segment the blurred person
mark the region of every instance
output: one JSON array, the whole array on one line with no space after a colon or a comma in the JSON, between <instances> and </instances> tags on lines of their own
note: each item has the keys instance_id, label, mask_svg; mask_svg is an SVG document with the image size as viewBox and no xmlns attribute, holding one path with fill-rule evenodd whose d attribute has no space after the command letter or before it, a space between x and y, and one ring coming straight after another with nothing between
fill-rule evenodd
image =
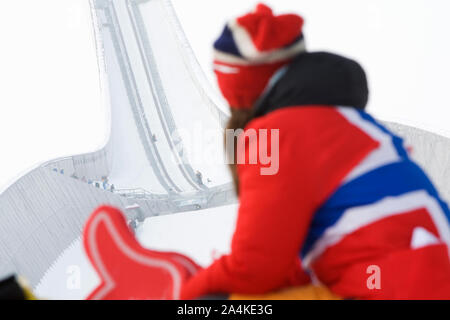
<instances>
[{"instance_id":1,"label":"blurred person","mask_svg":"<svg viewBox=\"0 0 450 320\"><path fill-rule=\"evenodd\" d=\"M84 229L84 245L89 258L102 279L101 284L89 295L90 299L196 299L200 298L269 299L450 299L449 208L421 168L411 160L402 140L365 112L369 94L366 76L362 67L355 61L332 53L307 51L303 31L303 18L295 14L274 15L270 7L260 4L255 11L228 22L216 43L214 67L220 89L230 105L231 115L225 135L225 145L240 205L230 253L217 259L208 267L202 268L189 258L173 252L160 252L143 248L131 233L124 214L112 207L101 207L92 214ZM227 138L231 131L232 146L228 149ZM116 286L109 286L112 277ZM119 244L127 244L126 251Z\"/></svg>"},{"instance_id":2,"label":"blurred person","mask_svg":"<svg viewBox=\"0 0 450 320\"><path fill-rule=\"evenodd\" d=\"M237 138L230 158L236 160L240 152L249 158L253 148L261 147L261 132L279 130L278 140L267 138L266 154L278 150L279 170L274 174L264 175L262 169L270 167L259 158L256 164L235 162L230 165L240 203L236 228L232 241L231 253L222 257L192 277L182 289L182 299L192 299L214 293L265 294L288 288L320 284L339 297L365 299L450 299L449 223L450 213L447 205L421 168L411 160L401 138L392 133L364 111L368 100L368 86L364 70L356 61L331 53L306 51L303 29L304 19L296 14L274 15L269 7L259 3L255 11L228 22L214 46L215 56L214 67L219 86L231 109L231 116L227 129L244 130ZM257 134L257 139L251 139L250 131Z\"/></svg>"}]
</instances>

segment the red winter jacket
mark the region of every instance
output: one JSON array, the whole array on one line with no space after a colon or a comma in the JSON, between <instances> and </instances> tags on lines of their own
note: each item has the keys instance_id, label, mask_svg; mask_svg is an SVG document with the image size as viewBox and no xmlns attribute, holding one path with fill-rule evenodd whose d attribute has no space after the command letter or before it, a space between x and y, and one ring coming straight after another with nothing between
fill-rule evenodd
<instances>
[{"instance_id":1,"label":"red winter jacket","mask_svg":"<svg viewBox=\"0 0 450 320\"><path fill-rule=\"evenodd\" d=\"M240 185L238 221L232 241L231 253L219 259L198 273L183 286L181 297L187 299L218 293L261 294L288 287L307 283L310 279L301 268L299 257L304 257L302 263L319 280L339 296L349 298L413 299L434 298L450 298L450 261L449 256L450 234L450 210L425 174L409 157L403 145L403 141L363 111L367 101L368 93L364 72L356 62L329 53L304 53L292 62L284 74L255 107L256 117L245 127L245 132L278 129L279 139L271 143L270 133L268 139L270 152L279 151L278 173L272 175L261 175L261 168L273 167L273 164L242 164L237 166ZM381 277L371 277L368 271L381 269Z\"/></svg>"},{"instance_id":2,"label":"red winter jacket","mask_svg":"<svg viewBox=\"0 0 450 320\"><path fill-rule=\"evenodd\" d=\"M238 166L238 174L240 182L240 204L236 229L232 241L231 254L222 257L196 275L184 286L181 297L185 299L191 299L213 293L236 293L251 294L266 293L279 288L309 283L309 277L301 268L299 253L307 233L310 222L315 211L338 185L352 167L367 155L378 144L351 125L331 107L304 106L300 108L284 108L250 122L246 129L279 129L279 172L275 175L260 175L260 168L269 166L244 164Z\"/></svg>"}]
</instances>

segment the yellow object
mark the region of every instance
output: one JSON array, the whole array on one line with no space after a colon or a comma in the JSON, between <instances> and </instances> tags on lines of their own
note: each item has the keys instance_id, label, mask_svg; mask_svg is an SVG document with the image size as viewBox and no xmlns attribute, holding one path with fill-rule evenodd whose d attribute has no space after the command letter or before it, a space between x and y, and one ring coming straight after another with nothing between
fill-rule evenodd
<instances>
[{"instance_id":1,"label":"yellow object","mask_svg":"<svg viewBox=\"0 0 450 320\"><path fill-rule=\"evenodd\" d=\"M310 286L295 287L286 289L280 291L267 294L259 295L251 295L233 294L230 296L230 300L341 300L341 298L332 293L328 288L321 286L308 285Z\"/></svg>"},{"instance_id":2,"label":"yellow object","mask_svg":"<svg viewBox=\"0 0 450 320\"><path fill-rule=\"evenodd\" d=\"M22 289L25 300L38 300L32 292L28 283L24 278L19 276L18 278L17 276L17 281L21 288Z\"/></svg>"}]
</instances>

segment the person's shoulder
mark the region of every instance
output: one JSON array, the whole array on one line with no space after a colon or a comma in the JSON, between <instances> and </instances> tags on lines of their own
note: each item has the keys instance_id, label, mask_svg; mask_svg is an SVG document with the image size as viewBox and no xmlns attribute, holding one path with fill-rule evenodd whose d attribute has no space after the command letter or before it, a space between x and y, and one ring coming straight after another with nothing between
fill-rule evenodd
<instances>
[{"instance_id":1,"label":"person's shoulder","mask_svg":"<svg viewBox=\"0 0 450 320\"><path fill-rule=\"evenodd\" d=\"M337 107L331 106L324 106L312 105L310 106L292 106L279 109L260 117L254 119L248 123L245 129L280 129L299 132L303 132L319 130L332 126L338 123L338 120L342 118L339 113Z\"/></svg>"}]
</instances>

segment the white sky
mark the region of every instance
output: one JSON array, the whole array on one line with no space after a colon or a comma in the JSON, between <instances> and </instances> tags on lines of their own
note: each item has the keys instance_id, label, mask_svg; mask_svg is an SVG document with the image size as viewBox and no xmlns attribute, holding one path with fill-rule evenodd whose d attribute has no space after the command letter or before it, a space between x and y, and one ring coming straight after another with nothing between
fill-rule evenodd
<instances>
[{"instance_id":1,"label":"white sky","mask_svg":"<svg viewBox=\"0 0 450 320\"><path fill-rule=\"evenodd\" d=\"M57 157L95 150L101 145L106 135L105 109L101 104L96 56L87 1L81 0L1 0L0 5L0 127L0 190L20 173L24 173L38 163Z\"/></svg>"},{"instance_id":2,"label":"white sky","mask_svg":"<svg viewBox=\"0 0 450 320\"><path fill-rule=\"evenodd\" d=\"M107 136L106 110L101 101L96 57L87 0L1 0L0 5L0 130L0 190L20 174L41 162L62 156L94 151L103 145ZM306 21L305 36L310 50L327 50L350 56L361 62L368 72L371 89L370 111L379 118L413 125L450 136L450 101L448 97L450 78L450 44L448 40L450 1L446 0L276 0L266 0L279 12L293 11L303 14ZM212 1L208 0L173 0L174 4L186 33L201 64L211 81L211 44L219 34L226 20L250 9L257 2L245 0Z\"/></svg>"}]
</instances>

